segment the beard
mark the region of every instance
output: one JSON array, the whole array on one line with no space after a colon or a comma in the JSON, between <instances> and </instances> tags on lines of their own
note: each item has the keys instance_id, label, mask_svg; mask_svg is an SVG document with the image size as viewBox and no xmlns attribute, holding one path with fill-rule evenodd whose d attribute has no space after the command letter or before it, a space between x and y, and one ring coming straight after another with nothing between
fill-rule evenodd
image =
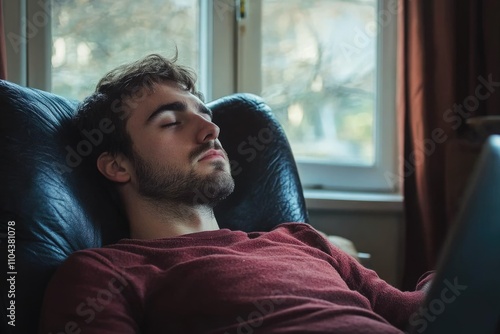
<instances>
[{"instance_id":1,"label":"beard","mask_svg":"<svg viewBox=\"0 0 500 334\"><path fill-rule=\"evenodd\" d=\"M230 173L226 171L224 162L218 160L211 162L215 169L210 174L204 175L197 174L194 169L182 170L175 168L161 165L144 160L140 155L134 152L134 162L136 173L139 194L157 203L168 202L172 202L191 206L204 205L213 207L232 193L234 189L234 181ZM207 143L195 150L190 155L190 162L207 149L213 148L214 144Z\"/></svg>"}]
</instances>

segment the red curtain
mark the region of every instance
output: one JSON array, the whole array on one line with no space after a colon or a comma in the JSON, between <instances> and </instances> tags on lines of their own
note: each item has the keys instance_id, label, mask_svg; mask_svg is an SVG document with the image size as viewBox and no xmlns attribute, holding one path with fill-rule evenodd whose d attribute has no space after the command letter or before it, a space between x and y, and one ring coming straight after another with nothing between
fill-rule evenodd
<instances>
[{"instance_id":1,"label":"red curtain","mask_svg":"<svg viewBox=\"0 0 500 334\"><path fill-rule=\"evenodd\" d=\"M7 65L6 52L5 35L3 21L3 7L2 0L0 0L0 79L7 79Z\"/></svg>"},{"instance_id":2,"label":"red curtain","mask_svg":"<svg viewBox=\"0 0 500 334\"><path fill-rule=\"evenodd\" d=\"M500 2L495 0L399 0L399 48L398 61L399 79L398 106L400 133L403 143L401 153L403 158L400 171L403 182L405 202L406 239L405 266L403 288L413 288L418 277L427 270L434 269L439 252L453 219L460 192L473 164L473 159L467 160L466 148L460 142L472 137L471 130L464 120L475 116L500 114Z\"/></svg>"}]
</instances>

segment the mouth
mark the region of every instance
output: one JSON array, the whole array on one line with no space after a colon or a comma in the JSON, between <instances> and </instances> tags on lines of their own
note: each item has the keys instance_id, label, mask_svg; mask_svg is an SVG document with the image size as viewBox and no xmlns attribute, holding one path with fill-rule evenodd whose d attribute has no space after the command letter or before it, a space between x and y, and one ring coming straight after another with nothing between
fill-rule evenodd
<instances>
[{"instance_id":1,"label":"mouth","mask_svg":"<svg viewBox=\"0 0 500 334\"><path fill-rule=\"evenodd\" d=\"M224 154L221 150L213 149L211 149L207 151L198 159L198 161L202 161L216 159L221 159L225 160L226 158Z\"/></svg>"}]
</instances>

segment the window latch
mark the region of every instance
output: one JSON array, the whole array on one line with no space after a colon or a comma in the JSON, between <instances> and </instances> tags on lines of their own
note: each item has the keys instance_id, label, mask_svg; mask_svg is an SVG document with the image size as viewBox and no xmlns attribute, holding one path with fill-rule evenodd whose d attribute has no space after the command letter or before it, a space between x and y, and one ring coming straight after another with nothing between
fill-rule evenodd
<instances>
[{"instance_id":1,"label":"window latch","mask_svg":"<svg viewBox=\"0 0 500 334\"><path fill-rule=\"evenodd\" d=\"M247 16L247 0L236 0L236 11L237 21L239 21L244 20Z\"/></svg>"}]
</instances>

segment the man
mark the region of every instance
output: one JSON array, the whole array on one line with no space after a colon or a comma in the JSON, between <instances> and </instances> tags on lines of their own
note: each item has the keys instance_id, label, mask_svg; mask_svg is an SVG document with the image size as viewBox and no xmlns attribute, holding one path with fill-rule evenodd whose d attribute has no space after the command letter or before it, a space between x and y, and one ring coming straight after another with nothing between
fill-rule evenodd
<instances>
[{"instance_id":1,"label":"man","mask_svg":"<svg viewBox=\"0 0 500 334\"><path fill-rule=\"evenodd\" d=\"M128 219L130 237L110 246L76 252L57 271L47 289L41 318L40 333L346 333L401 333L411 314L416 311L424 296L423 291L401 292L379 279L375 273L362 267L353 259L333 246L315 230L306 224L285 223L268 232L247 233L219 228L212 208L233 191L234 183L230 173L229 160L218 139L219 129L212 121L210 112L202 102L194 84L194 76L185 68L157 55L151 55L134 63L120 67L109 73L99 82L96 92L83 103L77 115L77 122L81 130L95 129L104 120L112 122L116 129L94 150L97 169L115 188ZM202 203L195 199L196 190L211 188L210 200ZM429 281L428 276L418 287Z\"/></svg>"}]
</instances>

